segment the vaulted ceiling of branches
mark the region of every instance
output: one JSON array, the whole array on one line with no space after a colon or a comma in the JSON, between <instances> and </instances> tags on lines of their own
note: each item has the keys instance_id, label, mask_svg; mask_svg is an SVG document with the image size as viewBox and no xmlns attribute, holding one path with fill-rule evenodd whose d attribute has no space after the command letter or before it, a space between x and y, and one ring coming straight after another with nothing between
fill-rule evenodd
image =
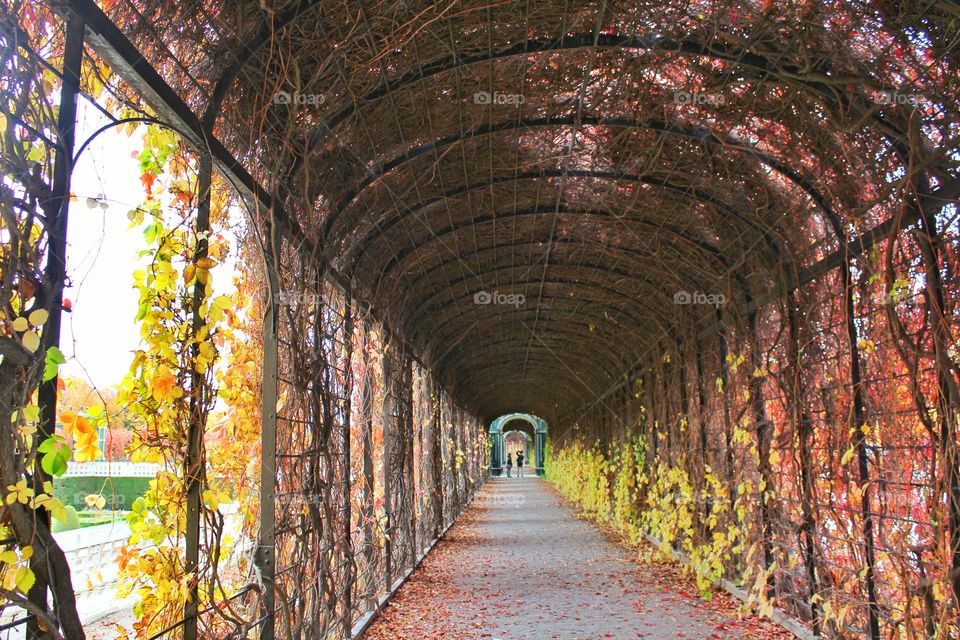
<instances>
[{"instance_id":1,"label":"vaulted ceiling of branches","mask_svg":"<svg viewBox=\"0 0 960 640\"><path fill-rule=\"evenodd\" d=\"M688 314L683 331L700 331L717 320L713 307L676 308L671 297L679 290L722 293L731 314L803 275L878 223L916 217L918 197L956 180L958 52L947 34L960 9L954 2L523 2L208 2L124 1L105 3L112 18L278 199L323 260L349 280L424 356L469 407L490 418L520 406L552 421L568 419L677 330L679 315ZM521 306L473 304L479 291L524 295ZM276 104L278 91L296 96L289 104Z\"/></svg>"}]
</instances>

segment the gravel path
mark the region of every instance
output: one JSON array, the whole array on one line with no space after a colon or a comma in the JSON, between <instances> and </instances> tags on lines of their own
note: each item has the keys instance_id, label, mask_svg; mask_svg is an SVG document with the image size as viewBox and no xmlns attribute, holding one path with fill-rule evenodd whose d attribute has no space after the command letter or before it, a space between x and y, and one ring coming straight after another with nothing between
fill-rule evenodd
<instances>
[{"instance_id":1,"label":"gravel path","mask_svg":"<svg viewBox=\"0 0 960 640\"><path fill-rule=\"evenodd\" d=\"M576 517L542 479L494 479L488 482L467 511L385 609L366 636L366 640L395 640L401 638L424 638L528 640L614 638L618 639L737 638L750 637L734 618L679 590L666 590L651 574L654 570L635 561L631 552L611 543L596 527Z\"/></svg>"}]
</instances>

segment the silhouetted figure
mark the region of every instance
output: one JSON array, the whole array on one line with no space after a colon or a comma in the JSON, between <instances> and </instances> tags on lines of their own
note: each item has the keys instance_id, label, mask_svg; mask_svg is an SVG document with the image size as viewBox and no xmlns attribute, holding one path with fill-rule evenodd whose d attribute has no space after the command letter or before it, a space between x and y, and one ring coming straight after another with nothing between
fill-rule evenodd
<instances>
[{"instance_id":1,"label":"silhouetted figure","mask_svg":"<svg viewBox=\"0 0 960 640\"><path fill-rule=\"evenodd\" d=\"M506 464L507 474L507 478L512 477L512 472L513 464L512 453L508 453L507 458Z\"/></svg>"},{"instance_id":2,"label":"silhouetted figure","mask_svg":"<svg viewBox=\"0 0 960 640\"><path fill-rule=\"evenodd\" d=\"M520 478L524 477L523 474L523 466L525 455L521 452L517 452L517 463L518 477Z\"/></svg>"}]
</instances>

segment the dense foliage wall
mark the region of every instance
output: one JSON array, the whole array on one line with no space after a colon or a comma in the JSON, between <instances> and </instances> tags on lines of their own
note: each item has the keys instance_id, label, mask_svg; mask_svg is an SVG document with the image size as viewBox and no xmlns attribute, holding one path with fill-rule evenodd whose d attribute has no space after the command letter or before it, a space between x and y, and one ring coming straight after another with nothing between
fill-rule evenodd
<instances>
[{"instance_id":1,"label":"dense foliage wall","mask_svg":"<svg viewBox=\"0 0 960 640\"><path fill-rule=\"evenodd\" d=\"M296 238L270 227L269 217L214 168L209 153L154 116L136 99L121 106L112 69L85 49L83 24L63 20L36 4L5 3L0 6L0 80L4 102L0 128L0 487L0 612L32 637L84 638L70 568L51 529L74 518L82 478L63 478L69 461L81 465L104 457L97 434L114 426L127 435L122 454L160 469L135 489L119 487L102 504L123 502L131 535L116 559L124 595L135 595L133 635L140 638L246 637L322 638L346 633L375 607L467 505L486 474L486 432L479 419L454 401L407 345L350 294ZM86 143L107 130L140 136L143 147L133 160L139 167L144 199L126 215L132 227L142 231L142 244L124 248L141 260L130 265L129 281L139 304L128 309L82 309L84 313L101 313L103 323L134 320L141 336L117 390L92 390L79 401L57 378L65 357L58 347L62 317L77 310L63 293L72 276L66 241L71 209L109 209L105 197L75 195L69 183L75 153L88 150ZM77 103L99 111L108 123L84 140L74 140ZM112 479L96 478L100 490Z\"/></svg>"},{"instance_id":2,"label":"dense foliage wall","mask_svg":"<svg viewBox=\"0 0 960 640\"><path fill-rule=\"evenodd\" d=\"M561 492L595 519L611 523L636 540L651 535L664 551L679 550L687 555L705 596L721 577L744 587L762 611L777 606L829 636L872 635L894 638L955 638L959 632L956 612L959 589L955 347L937 346L938 332L957 328L957 229L952 225L931 246L921 232L900 235L866 257L851 261L849 281L840 269L745 316L724 308L722 326L667 344L588 414L554 435L549 474ZM924 246L942 262L923 261ZM936 299L948 301L943 314L935 311Z\"/></svg>"}]
</instances>

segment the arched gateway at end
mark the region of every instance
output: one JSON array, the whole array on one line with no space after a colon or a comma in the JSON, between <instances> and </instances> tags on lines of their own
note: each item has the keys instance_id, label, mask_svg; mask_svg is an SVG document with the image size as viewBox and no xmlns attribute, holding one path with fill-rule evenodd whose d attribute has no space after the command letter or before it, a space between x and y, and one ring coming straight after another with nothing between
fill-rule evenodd
<instances>
[{"instance_id":1,"label":"arched gateway at end","mask_svg":"<svg viewBox=\"0 0 960 640\"><path fill-rule=\"evenodd\" d=\"M492 476L499 476L504 475L504 465L506 458L506 449L507 433L520 432L529 444L532 438L532 448L534 453L532 459L528 457L538 476L544 476L545 449L547 430L547 423L542 419L531 414L521 413L511 413L496 418L491 424L489 429L490 451L490 471Z\"/></svg>"}]
</instances>

